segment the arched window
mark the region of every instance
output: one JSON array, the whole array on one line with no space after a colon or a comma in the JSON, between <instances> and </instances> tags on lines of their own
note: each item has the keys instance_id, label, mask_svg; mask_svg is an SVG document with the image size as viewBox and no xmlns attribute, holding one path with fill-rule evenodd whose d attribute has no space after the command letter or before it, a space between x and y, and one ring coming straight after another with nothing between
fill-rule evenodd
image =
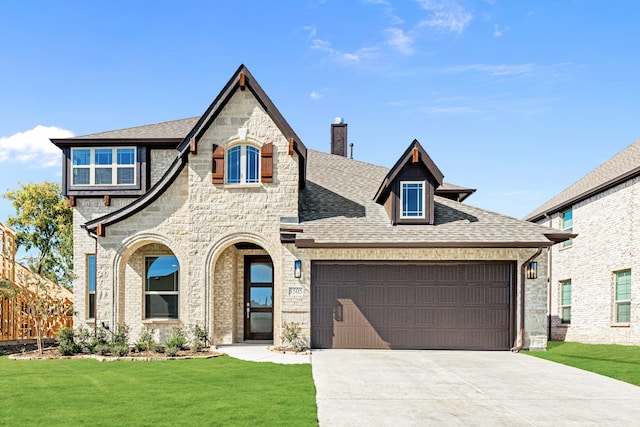
<instances>
[{"instance_id":1,"label":"arched window","mask_svg":"<svg viewBox=\"0 0 640 427\"><path fill-rule=\"evenodd\" d=\"M227 170L226 183L231 184L256 183L260 182L260 150L250 145L239 145L228 149L226 158Z\"/></svg>"}]
</instances>

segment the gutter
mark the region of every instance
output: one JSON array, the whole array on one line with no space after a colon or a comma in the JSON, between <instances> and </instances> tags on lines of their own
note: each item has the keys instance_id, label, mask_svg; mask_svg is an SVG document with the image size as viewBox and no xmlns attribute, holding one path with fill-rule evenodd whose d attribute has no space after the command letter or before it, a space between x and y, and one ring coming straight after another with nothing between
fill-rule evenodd
<instances>
[{"instance_id":1,"label":"gutter","mask_svg":"<svg viewBox=\"0 0 640 427\"><path fill-rule=\"evenodd\" d=\"M525 313L525 291L526 269L529 263L539 256L542 252L543 247L539 246L535 254L525 261L521 266L520 288L519 292L520 300L520 326L517 340L514 346L511 350L513 352L519 352L524 346L524 335Z\"/></svg>"}]
</instances>

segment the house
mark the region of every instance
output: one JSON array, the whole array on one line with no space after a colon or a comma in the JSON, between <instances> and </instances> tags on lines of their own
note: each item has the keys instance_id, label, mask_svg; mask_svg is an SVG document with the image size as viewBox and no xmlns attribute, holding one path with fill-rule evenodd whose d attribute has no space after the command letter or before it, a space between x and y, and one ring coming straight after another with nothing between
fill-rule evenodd
<instances>
[{"instance_id":1,"label":"house","mask_svg":"<svg viewBox=\"0 0 640 427\"><path fill-rule=\"evenodd\" d=\"M539 224L558 228L577 234L577 238L566 241L554 247L548 254L551 267L549 277L551 286L550 299L550 335L553 339L591 343L640 345L640 308L636 298L640 295L640 258L637 253L640 243L640 139L527 215L526 220Z\"/></svg>"},{"instance_id":2,"label":"house","mask_svg":"<svg viewBox=\"0 0 640 427\"><path fill-rule=\"evenodd\" d=\"M70 290L32 271L15 261L16 235L14 231L0 222L0 345L17 341L37 339L39 328L41 338L54 338L60 327L73 327L73 295ZM42 307L47 307L47 314L43 315Z\"/></svg>"},{"instance_id":3,"label":"house","mask_svg":"<svg viewBox=\"0 0 640 427\"><path fill-rule=\"evenodd\" d=\"M483 210L461 203L475 190L444 183L442 173L418 141L413 141L391 169L347 158L347 125L339 121L331 125L331 154L307 149L247 68L241 65L205 112L198 117L53 141L63 152L63 190L74 209L75 308L77 325L128 323L133 340L145 325L155 330L157 340L165 340L177 322L207 327L213 345L255 340L272 340L280 346L283 325L297 322L308 345L319 348L507 349L528 344L529 335L546 334L546 254L549 247L568 238L570 234ZM537 263L537 274L525 280L525 269Z\"/></svg>"}]
</instances>

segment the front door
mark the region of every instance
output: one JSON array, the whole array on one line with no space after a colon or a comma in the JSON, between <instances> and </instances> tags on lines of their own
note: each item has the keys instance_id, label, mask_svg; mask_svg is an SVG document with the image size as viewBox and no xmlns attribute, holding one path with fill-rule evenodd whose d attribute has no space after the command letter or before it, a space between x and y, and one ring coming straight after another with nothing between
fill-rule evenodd
<instances>
[{"instance_id":1,"label":"front door","mask_svg":"<svg viewBox=\"0 0 640 427\"><path fill-rule=\"evenodd\" d=\"M245 259L245 311L244 338L258 340L273 340L273 265L270 257L260 256L247 256Z\"/></svg>"}]
</instances>

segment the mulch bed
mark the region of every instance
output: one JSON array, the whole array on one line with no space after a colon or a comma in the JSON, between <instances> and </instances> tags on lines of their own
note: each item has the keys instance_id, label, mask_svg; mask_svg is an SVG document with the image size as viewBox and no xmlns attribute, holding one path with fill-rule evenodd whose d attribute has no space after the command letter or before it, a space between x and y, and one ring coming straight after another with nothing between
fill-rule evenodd
<instances>
[{"instance_id":1,"label":"mulch bed","mask_svg":"<svg viewBox=\"0 0 640 427\"><path fill-rule=\"evenodd\" d=\"M53 359L71 359L92 358L102 362L109 361L139 361L162 360L173 360L201 358L212 358L225 354L212 349L205 349L200 352L193 352L189 350L182 350L174 357L168 357L164 353L152 352L131 352L126 356L118 357L107 355L102 355L83 353L76 354L72 356L65 356L61 355L57 347L53 346L45 347L42 356L37 352L37 345L33 344L18 344L7 346L1 346L2 353L0 355L9 355L11 359L20 360Z\"/></svg>"}]
</instances>

